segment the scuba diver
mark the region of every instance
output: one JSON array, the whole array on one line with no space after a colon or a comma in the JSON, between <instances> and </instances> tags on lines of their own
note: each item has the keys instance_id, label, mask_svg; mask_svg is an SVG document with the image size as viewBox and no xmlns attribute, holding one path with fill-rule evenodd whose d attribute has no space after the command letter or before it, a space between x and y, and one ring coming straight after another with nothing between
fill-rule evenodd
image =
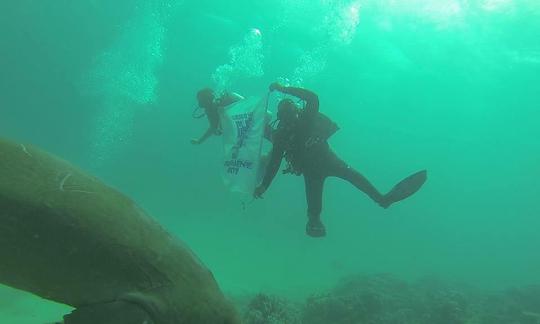
<instances>
[{"instance_id":1,"label":"scuba diver","mask_svg":"<svg viewBox=\"0 0 540 324\"><path fill-rule=\"evenodd\" d=\"M199 138L190 140L192 144L197 145L204 143L207 139L213 135L221 135L222 132L219 117L219 110L227 106L243 99L244 99L240 94L225 92L221 96L217 96L211 88L205 88L197 91L197 96L198 106L193 113L193 117L198 119L204 117L206 114L209 124L207 131ZM197 114L197 110L203 110L203 114Z\"/></svg>"},{"instance_id":2,"label":"scuba diver","mask_svg":"<svg viewBox=\"0 0 540 324\"><path fill-rule=\"evenodd\" d=\"M230 92L224 92L220 97L210 88L205 88L198 91L196 96L198 102L198 106L193 112L192 116L197 119L203 118L206 114L209 124L207 131L199 138L190 140L193 145L198 145L204 143L207 139L213 135L219 136L223 134L223 129L221 123L221 119L224 111L227 107L245 99L244 97L236 93ZM259 162L255 183L259 183L264 174L264 170L268 162L268 153L260 151ZM264 131L263 136L267 141L272 142L273 129L270 122L272 117L271 113L266 111L264 118ZM246 193L250 195L252 189L248 189ZM236 159L234 155L228 158ZM238 148L243 147L241 143Z\"/></svg>"},{"instance_id":3,"label":"scuba diver","mask_svg":"<svg viewBox=\"0 0 540 324\"><path fill-rule=\"evenodd\" d=\"M198 145L204 143L207 139L213 135L219 136L222 135L222 129L220 123L220 117L219 115L221 110L230 105L244 99L244 97L234 92L224 92L219 98L211 88L205 88L198 91L196 96L198 103L198 107L193 112L193 118L200 119L206 115L209 123L209 126L207 130L200 138L191 140L192 145ZM272 142L272 128L269 122L271 116L268 111L265 122L265 127L264 136L268 141ZM202 109L203 113L197 113Z\"/></svg>"},{"instance_id":4,"label":"scuba diver","mask_svg":"<svg viewBox=\"0 0 540 324\"><path fill-rule=\"evenodd\" d=\"M273 147L263 180L253 193L254 199L261 198L268 188L276 175L284 157L288 165L282 173L290 173L304 176L308 219L306 227L306 234L312 237L323 237L327 234L325 227L321 220L320 216L322 209L322 199L324 182L327 177L337 177L348 181L382 207L387 208L394 203L406 198L418 191L427 179L427 173L425 169L406 178L400 182L387 194L381 194L364 176L340 159L331 149L326 140L340 128L327 117L319 112L319 100L316 94L306 89L294 87L286 87L276 83L272 83L269 88L270 92L278 91L301 99L306 104L302 110L290 99L286 98L279 102L277 116L279 123L273 135Z\"/></svg>"}]
</instances>

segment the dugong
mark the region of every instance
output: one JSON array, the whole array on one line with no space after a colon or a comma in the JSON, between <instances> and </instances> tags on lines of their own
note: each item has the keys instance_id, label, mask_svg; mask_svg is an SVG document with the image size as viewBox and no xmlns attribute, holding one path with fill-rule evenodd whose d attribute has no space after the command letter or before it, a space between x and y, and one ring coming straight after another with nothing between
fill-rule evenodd
<instances>
[{"instance_id":1,"label":"dugong","mask_svg":"<svg viewBox=\"0 0 540 324\"><path fill-rule=\"evenodd\" d=\"M188 247L167 232L126 196L67 162L35 147L0 139L0 283L32 293L46 299L72 306L75 311L63 317L66 324L139 324L235 324L240 322L233 306L227 301L211 273L191 251Z\"/></svg>"}]
</instances>

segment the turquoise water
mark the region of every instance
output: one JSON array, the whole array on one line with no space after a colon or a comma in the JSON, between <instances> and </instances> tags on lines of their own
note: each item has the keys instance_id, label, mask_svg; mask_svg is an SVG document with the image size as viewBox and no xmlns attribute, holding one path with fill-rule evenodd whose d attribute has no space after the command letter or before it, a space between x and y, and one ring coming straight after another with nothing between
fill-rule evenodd
<instances>
[{"instance_id":1,"label":"turquoise water","mask_svg":"<svg viewBox=\"0 0 540 324\"><path fill-rule=\"evenodd\" d=\"M26 1L0 3L0 136L35 144L80 166L132 197L165 227L186 242L212 270L224 291L236 296L262 291L298 298L330 286L347 274L391 273L407 281L429 276L495 289L540 283L539 231L540 155L540 2L531 0L378 0L173 1ZM263 199L242 208L240 197L228 193L221 180L221 139L213 138L201 146L192 146L189 140L204 133L206 121L191 119L197 89L207 86L234 91L247 96L265 96L269 84L275 80L309 88L319 95L322 110L342 127L329 141L337 153L385 192L407 174L426 168L430 178L421 192L385 211L342 180L329 179L325 188L323 218L329 235L317 241L305 235L306 207L302 178L279 175ZM21 323L55 320L66 310L5 289L0 294L6 302L0 302L0 316L13 316ZM34 312L22 311L30 303Z\"/></svg>"}]
</instances>

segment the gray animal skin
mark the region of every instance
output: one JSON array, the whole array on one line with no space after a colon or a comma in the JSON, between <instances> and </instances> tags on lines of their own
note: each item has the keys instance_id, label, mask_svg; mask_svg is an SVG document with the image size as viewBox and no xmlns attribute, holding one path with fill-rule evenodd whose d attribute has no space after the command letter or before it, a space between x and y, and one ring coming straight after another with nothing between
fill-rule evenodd
<instances>
[{"instance_id":1,"label":"gray animal skin","mask_svg":"<svg viewBox=\"0 0 540 324\"><path fill-rule=\"evenodd\" d=\"M185 245L169 234L127 197L66 162L36 148L0 139L0 283L35 294L43 298L72 306L76 309L64 318L65 324L174 324L239 324L237 313L221 292L212 274Z\"/></svg>"}]
</instances>

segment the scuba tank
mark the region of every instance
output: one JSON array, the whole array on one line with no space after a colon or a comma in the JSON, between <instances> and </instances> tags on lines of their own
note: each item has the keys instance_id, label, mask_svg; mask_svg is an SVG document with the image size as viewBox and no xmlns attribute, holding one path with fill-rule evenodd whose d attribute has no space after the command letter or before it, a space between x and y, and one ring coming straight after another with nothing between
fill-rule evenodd
<instances>
[{"instance_id":1,"label":"scuba tank","mask_svg":"<svg viewBox=\"0 0 540 324\"><path fill-rule=\"evenodd\" d=\"M313 120L311 122L311 126L308 131L307 138L304 144L306 150L314 149L320 145L324 145L328 139L332 136L339 130L339 126L327 116L321 113L317 113ZM288 165L286 167L283 171L284 174L302 175L302 171L294 167L298 164L294 162L297 158L294 151L286 151L284 156ZM294 142L294 134L288 141Z\"/></svg>"},{"instance_id":2,"label":"scuba tank","mask_svg":"<svg viewBox=\"0 0 540 324\"><path fill-rule=\"evenodd\" d=\"M327 116L322 113L318 112L316 116L313 118L311 127L308 133L308 137L305 143L305 147L309 148L315 145L326 141L332 136L339 130L339 126Z\"/></svg>"}]
</instances>

